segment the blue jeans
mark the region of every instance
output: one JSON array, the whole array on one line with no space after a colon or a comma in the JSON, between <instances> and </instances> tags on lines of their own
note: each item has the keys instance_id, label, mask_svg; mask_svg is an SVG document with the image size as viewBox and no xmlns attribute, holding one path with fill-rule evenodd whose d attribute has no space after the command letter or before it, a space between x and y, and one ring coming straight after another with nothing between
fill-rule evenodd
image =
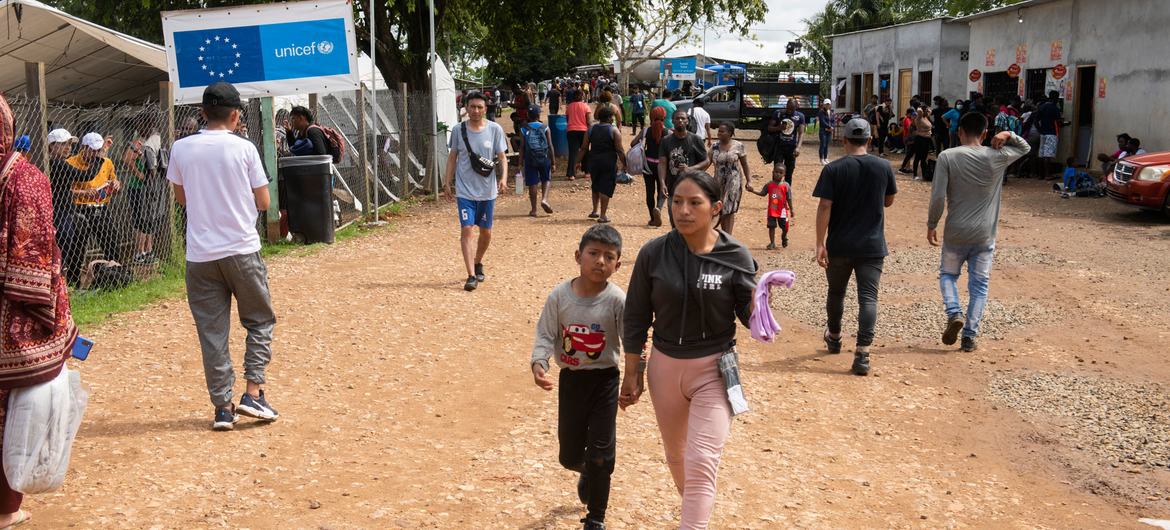
<instances>
[{"instance_id":1,"label":"blue jeans","mask_svg":"<svg viewBox=\"0 0 1170 530\"><path fill-rule=\"evenodd\" d=\"M820 146L819 147L819 158L823 160L828 158L828 153L832 138L832 130L821 129L819 133Z\"/></svg>"},{"instance_id":2,"label":"blue jeans","mask_svg":"<svg viewBox=\"0 0 1170 530\"><path fill-rule=\"evenodd\" d=\"M957 285L963 263L967 263L968 277L968 291L969 297L965 327L962 332L962 337L974 337L978 335L979 327L987 300L989 281L995 247L993 243L989 245L959 246L951 246L944 243L941 254L940 278L940 287L947 316L961 315L962 311Z\"/></svg>"}]
</instances>

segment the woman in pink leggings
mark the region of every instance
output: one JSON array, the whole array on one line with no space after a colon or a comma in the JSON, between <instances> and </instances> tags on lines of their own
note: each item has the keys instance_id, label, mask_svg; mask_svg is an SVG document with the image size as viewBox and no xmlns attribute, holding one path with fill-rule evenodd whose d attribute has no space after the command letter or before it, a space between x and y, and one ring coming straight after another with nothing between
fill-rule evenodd
<instances>
[{"instance_id":1,"label":"woman in pink leggings","mask_svg":"<svg viewBox=\"0 0 1170 530\"><path fill-rule=\"evenodd\" d=\"M718 364L722 355L734 355L736 319L747 327L757 267L748 249L717 228L724 193L719 183L706 172L690 171L681 176L670 201L676 229L647 243L639 252L627 293L623 336L628 374L638 374L624 379L619 401L623 407L636 403L643 389L640 356L645 349L649 328L653 327L653 346L649 364L649 388L671 473L682 499L681 529L706 529L716 497L716 477L722 450L729 433L732 411Z\"/></svg>"}]
</instances>

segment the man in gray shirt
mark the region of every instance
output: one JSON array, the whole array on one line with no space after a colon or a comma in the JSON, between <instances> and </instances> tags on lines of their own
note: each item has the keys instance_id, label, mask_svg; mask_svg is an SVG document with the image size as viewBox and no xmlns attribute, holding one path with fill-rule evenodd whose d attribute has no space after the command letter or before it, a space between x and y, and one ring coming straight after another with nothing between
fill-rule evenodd
<instances>
[{"instance_id":1,"label":"man in gray shirt","mask_svg":"<svg viewBox=\"0 0 1170 530\"><path fill-rule=\"evenodd\" d=\"M939 246L937 226L945 209L947 214L943 237L940 271L940 287L948 320L942 339L944 344L953 345L962 331L961 352L975 351L980 321L986 304L990 271L994 253L1004 172L1007 167L1030 151L1029 144L1021 137L1009 131L1001 132L992 138L990 148L981 145L989 124L982 113L968 113L960 118L958 131L960 146L942 152L938 157L929 208L927 239L932 246ZM969 300L966 320L963 316L958 293L957 284L963 262L967 263Z\"/></svg>"},{"instance_id":2,"label":"man in gray shirt","mask_svg":"<svg viewBox=\"0 0 1170 530\"><path fill-rule=\"evenodd\" d=\"M449 154L444 175L443 195L449 200L452 196L451 181L455 180L455 193L461 230L461 249L468 276L464 289L471 292L485 279L482 261L490 243L494 218L494 204L499 192L505 189L507 170L507 145L506 136L501 126L485 119L487 107L485 95L473 91L463 100L469 119L455 127L449 139ZM477 226L480 231L473 250L472 237ZM495 163L494 171L489 168Z\"/></svg>"}]
</instances>

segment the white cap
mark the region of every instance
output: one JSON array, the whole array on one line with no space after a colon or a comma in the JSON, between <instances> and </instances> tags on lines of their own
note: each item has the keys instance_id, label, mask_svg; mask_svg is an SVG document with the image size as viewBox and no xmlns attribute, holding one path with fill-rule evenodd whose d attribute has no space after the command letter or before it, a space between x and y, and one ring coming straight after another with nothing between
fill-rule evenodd
<instances>
[{"instance_id":1,"label":"white cap","mask_svg":"<svg viewBox=\"0 0 1170 530\"><path fill-rule=\"evenodd\" d=\"M58 128L49 132L47 139L49 144L77 141L76 137L72 135L69 131L63 128Z\"/></svg>"},{"instance_id":2,"label":"white cap","mask_svg":"<svg viewBox=\"0 0 1170 530\"><path fill-rule=\"evenodd\" d=\"M103 148L105 144L105 139L98 133L92 132L84 135L81 139L81 144L94 150L99 150Z\"/></svg>"}]
</instances>

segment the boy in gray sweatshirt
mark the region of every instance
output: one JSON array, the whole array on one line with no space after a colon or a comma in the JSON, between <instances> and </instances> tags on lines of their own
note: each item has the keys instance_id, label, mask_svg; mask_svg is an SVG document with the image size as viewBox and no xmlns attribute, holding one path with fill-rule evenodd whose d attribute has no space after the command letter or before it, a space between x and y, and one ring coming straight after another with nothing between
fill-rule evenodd
<instances>
[{"instance_id":1,"label":"boy in gray sweatshirt","mask_svg":"<svg viewBox=\"0 0 1170 530\"><path fill-rule=\"evenodd\" d=\"M624 291L608 280L620 266L621 236L611 225L599 224L588 229L582 237L575 258L580 268L579 276L557 286L548 296L536 328L531 364L535 384L545 390L552 390L554 385L549 373L549 358L554 356L560 369L560 386L558 394L558 416L559 460L564 467L581 473L577 487L580 500L589 510L583 521L585 530L603 530L615 457L616 429L620 376L618 365L625 298Z\"/></svg>"},{"instance_id":2,"label":"boy in gray sweatshirt","mask_svg":"<svg viewBox=\"0 0 1170 530\"><path fill-rule=\"evenodd\" d=\"M980 145L988 127L987 117L980 113L968 113L960 118L958 133L961 145L944 151L938 157L929 208L927 238L930 245L939 246L937 227L945 209L947 214L943 236L940 270L940 287L948 320L942 339L944 344L953 345L962 330L961 351L968 352L977 349L976 338L987 299L990 272L994 253L1005 169L1030 151L1030 146L1024 139L1009 131L1001 132L992 138L991 148ZM969 300L966 318L962 314L957 285L963 263L967 263Z\"/></svg>"}]
</instances>

